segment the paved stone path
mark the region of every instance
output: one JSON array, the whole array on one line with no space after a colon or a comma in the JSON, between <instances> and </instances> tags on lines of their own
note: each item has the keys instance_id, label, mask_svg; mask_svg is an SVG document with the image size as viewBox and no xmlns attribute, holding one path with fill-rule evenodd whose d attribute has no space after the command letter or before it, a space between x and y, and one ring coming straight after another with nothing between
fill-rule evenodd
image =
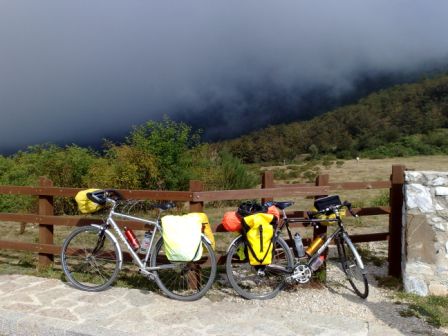
<instances>
[{"instance_id":1,"label":"paved stone path","mask_svg":"<svg viewBox=\"0 0 448 336\"><path fill-rule=\"evenodd\" d=\"M333 315L301 309L290 300L291 295L285 294L282 298L265 301L248 301L226 294L221 290L213 290L205 297L198 301L187 303L168 299L157 293L134 289L119 288L115 287L99 293L84 292L73 288L59 280L19 275L1 275L0 280L0 335L96 335L141 335L167 335L171 336L184 335L220 335L227 336L238 335L274 336L305 335L402 335L400 331L379 320L360 318L355 314ZM332 305L332 302L321 302L320 305ZM333 293L335 297L341 296Z\"/></svg>"}]
</instances>

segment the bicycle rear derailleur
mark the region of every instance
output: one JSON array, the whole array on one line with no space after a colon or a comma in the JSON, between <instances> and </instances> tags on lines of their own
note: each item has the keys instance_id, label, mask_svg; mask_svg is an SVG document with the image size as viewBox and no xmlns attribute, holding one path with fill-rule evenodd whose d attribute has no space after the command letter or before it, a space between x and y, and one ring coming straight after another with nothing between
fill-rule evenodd
<instances>
[{"instance_id":1,"label":"bicycle rear derailleur","mask_svg":"<svg viewBox=\"0 0 448 336\"><path fill-rule=\"evenodd\" d=\"M312 274L312 272L308 265L302 264L295 266L293 273L287 280L291 283L294 281L298 282L296 283L304 284L309 282L311 278Z\"/></svg>"}]
</instances>

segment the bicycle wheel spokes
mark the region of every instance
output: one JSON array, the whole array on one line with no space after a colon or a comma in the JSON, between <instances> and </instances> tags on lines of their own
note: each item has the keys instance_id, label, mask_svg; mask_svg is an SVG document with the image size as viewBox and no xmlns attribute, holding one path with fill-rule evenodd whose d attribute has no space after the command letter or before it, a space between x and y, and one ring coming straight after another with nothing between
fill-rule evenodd
<instances>
[{"instance_id":1,"label":"bicycle wheel spokes","mask_svg":"<svg viewBox=\"0 0 448 336\"><path fill-rule=\"evenodd\" d=\"M160 289L168 296L175 299L186 301L196 300L203 296L211 286L216 276L216 257L210 245L202 237L203 251L202 256L200 260L192 262L181 262L169 261L166 257L163 244L163 240L161 237L157 242L152 254L150 263L151 267L158 267L157 271L154 272L155 276L155 280Z\"/></svg>"},{"instance_id":2,"label":"bicycle wheel spokes","mask_svg":"<svg viewBox=\"0 0 448 336\"><path fill-rule=\"evenodd\" d=\"M90 291L97 291L107 288L115 279L119 270L118 250L108 235L103 236L103 242L99 241L99 237L100 229L90 226L76 229L68 236L62 248L61 261L63 270L69 282L79 289Z\"/></svg>"},{"instance_id":3,"label":"bicycle wheel spokes","mask_svg":"<svg viewBox=\"0 0 448 336\"><path fill-rule=\"evenodd\" d=\"M248 299L268 299L274 297L283 286L285 278L285 272L279 271L289 269L293 264L293 259L286 243L283 239L278 238L274 249L274 253L271 265L265 266L251 266L247 257L244 253L245 249L245 241L241 238L231 247L227 256L226 265L226 270L229 281L233 288L242 296Z\"/></svg>"},{"instance_id":4,"label":"bicycle wheel spokes","mask_svg":"<svg viewBox=\"0 0 448 336\"><path fill-rule=\"evenodd\" d=\"M346 275L349 282L356 294L362 298L367 298L368 294L368 283L367 278L362 269L358 263L356 258L354 252L350 246L344 239L340 239L338 249L341 260L343 270Z\"/></svg>"}]
</instances>

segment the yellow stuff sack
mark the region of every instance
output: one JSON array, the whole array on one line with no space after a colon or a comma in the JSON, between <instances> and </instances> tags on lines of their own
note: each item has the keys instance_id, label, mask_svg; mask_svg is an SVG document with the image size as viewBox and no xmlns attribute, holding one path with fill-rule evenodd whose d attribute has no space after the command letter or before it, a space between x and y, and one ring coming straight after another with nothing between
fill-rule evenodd
<instances>
[{"instance_id":1,"label":"yellow stuff sack","mask_svg":"<svg viewBox=\"0 0 448 336\"><path fill-rule=\"evenodd\" d=\"M314 219L319 219L321 224L326 226L330 225L334 225L338 222L333 220L335 220L336 219L336 215L333 213L328 215L322 214L318 214L313 216ZM339 214L340 218L342 218L346 216L346 209L345 207L341 207L339 210ZM317 211L317 209L315 208L313 208L313 212ZM328 221L331 220L333 221Z\"/></svg>"},{"instance_id":2,"label":"yellow stuff sack","mask_svg":"<svg viewBox=\"0 0 448 336\"><path fill-rule=\"evenodd\" d=\"M75 199L77 203L79 211L84 214L93 213L103 208L103 205L98 204L92 201L87 197L87 193L89 193L100 190L101 189L88 189L80 191L76 194Z\"/></svg>"},{"instance_id":3,"label":"yellow stuff sack","mask_svg":"<svg viewBox=\"0 0 448 336\"><path fill-rule=\"evenodd\" d=\"M210 225L208 217L205 213L201 212L202 213L192 213L188 215L195 215L200 216L202 224L202 230L204 234L209 240L214 251L216 247L216 245L215 238Z\"/></svg>"},{"instance_id":4,"label":"yellow stuff sack","mask_svg":"<svg viewBox=\"0 0 448 336\"><path fill-rule=\"evenodd\" d=\"M162 235L164 243L164 251L169 261L195 261L200 259L202 255L202 245L201 241L202 231L202 220L200 216L192 214L181 216L168 215L161 218L162 230Z\"/></svg>"},{"instance_id":5,"label":"yellow stuff sack","mask_svg":"<svg viewBox=\"0 0 448 336\"><path fill-rule=\"evenodd\" d=\"M274 214L258 213L244 217L243 224L243 231L245 234L248 247L248 251L249 263L252 265L267 265L272 262L273 250L273 241L274 227L271 223L275 223Z\"/></svg>"}]
</instances>

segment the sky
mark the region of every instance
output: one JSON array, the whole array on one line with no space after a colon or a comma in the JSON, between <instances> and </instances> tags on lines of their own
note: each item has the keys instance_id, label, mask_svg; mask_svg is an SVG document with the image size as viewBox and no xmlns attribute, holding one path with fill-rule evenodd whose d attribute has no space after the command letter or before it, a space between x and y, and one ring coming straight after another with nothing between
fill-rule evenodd
<instances>
[{"instance_id":1,"label":"sky","mask_svg":"<svg viewBox=\"0 0 448 336\"><path fill-rule=\"evenodd\" d=\"M0 154L7 154L31 145L49 142L61 144L98 145L104 138L121 139L135 126L150 120L160 120L164 114L175 120L182 120L204 129L205 136L213 140L235 135L270 123L302 119L309 114L309 96L313 96L315 107L330 97L336 100L357 90L360 78L390 75L399 77L445 65L448 59L448 2L441 0L404 0L240 1L224 1L74 0L0 0Z\"/></svg>"}]
</instances>

